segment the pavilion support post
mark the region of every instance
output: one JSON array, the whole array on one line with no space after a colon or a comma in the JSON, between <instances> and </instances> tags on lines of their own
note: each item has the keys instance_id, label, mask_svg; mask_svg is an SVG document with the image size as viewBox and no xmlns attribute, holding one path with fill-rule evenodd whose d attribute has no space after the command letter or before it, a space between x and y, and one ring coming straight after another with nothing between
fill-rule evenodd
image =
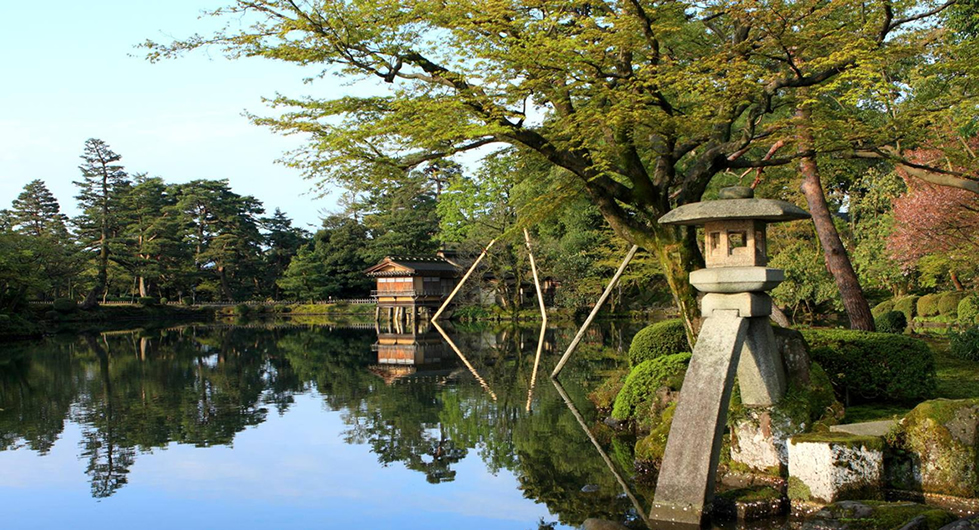
<instances>
[{"instance_id":1,"label":"pavilion support post","mask_svg":"<svg viewBox=\"0 0 980 530\"><path fill-rule=\"evenodd\" d=\"M556 378L560 373L570 357L577 347L589 327L605 302L612 292L626 268L632 260L638 250L638 245L633 245L627 254L625 258L581 327L569 345L550 376Z\"/></svg>"},{"instance_id":2,"label":"pavilion support post","mask_svg":"<svg viewBox=\"0 0 980 530\"><path fill-rule=\"evenodd\" d=\"M495 242L495 238L489 242L464 276L457 284L450 294L433 316L431 320L434 322L439 318L445 309L454 298L458 292L469 278L479 264L493 245Z\"/></svg>"}]
</instances>

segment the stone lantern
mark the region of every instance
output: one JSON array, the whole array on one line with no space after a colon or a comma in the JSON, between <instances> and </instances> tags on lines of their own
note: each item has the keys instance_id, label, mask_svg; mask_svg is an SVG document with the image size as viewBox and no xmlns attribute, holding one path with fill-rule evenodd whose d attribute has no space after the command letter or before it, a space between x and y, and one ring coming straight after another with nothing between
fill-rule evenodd
<instances>
[{"instance_id":1,"label":"stone lantern","mask_svg":"<svg viewBox=\"0 0 980 530\"><path fill-rule=\"evenodd\" d=\"M784 280L783 270L767 267L766 224L810 218L807 212L786 201L753 198L751 188L723 188L719 199L680 206L659 219L662 224L704 226L704 251L706 268L692 272L688 280L697 289L705 294L701 303L703 322L675 411L659 477L650 519L700 525L711 503L715 476L733 383L737 371L742 402L751 406L772 406L782 398L786 389L786 377L769 320L771 299L767 292Z\"/></svg>"}]
</instances>

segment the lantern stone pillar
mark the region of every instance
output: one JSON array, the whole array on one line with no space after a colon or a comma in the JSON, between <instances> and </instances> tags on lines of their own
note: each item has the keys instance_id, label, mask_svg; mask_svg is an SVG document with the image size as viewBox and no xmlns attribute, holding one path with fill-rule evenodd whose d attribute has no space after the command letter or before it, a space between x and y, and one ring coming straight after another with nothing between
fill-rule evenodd
<instances>
[{"instance_id":1,"label":"lantern stone pillar","mask_svg":"<svg viewBox=\"0 0 980 530\"><path fill-rule=\"evenodd\" d=\"M809 218L808 213L788 202L754 198L750 188L727 188L722 190L719 200L688 204L674 209L658 221L663 224L703 225L705 234L704 254L707 268L692 272L689 278L691 284L705 294L701 304L704 321L693 352L672 422L650 516L651 520L700 525L705 519L713 497L714 482L734 379L738 375L742 400L746 405L772 406L782 398L786 389L786 377L769 320L772 301L767 292L784 280L783 270L767 267L765 224Z\"/></svg>"}]
</instances>

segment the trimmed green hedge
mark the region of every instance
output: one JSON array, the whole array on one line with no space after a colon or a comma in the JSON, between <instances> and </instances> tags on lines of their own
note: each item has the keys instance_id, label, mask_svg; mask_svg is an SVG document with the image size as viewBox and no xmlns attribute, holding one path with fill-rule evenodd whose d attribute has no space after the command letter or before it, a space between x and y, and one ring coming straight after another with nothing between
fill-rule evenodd
<instances>
[{"instance_id":1,"label":"trimmed green hedge","mask_svg":"<svg viewBox=\"0 0 980 530\"><path fill-rule=\"evenodd\" d=\"M875 306L871 311L873 316L876 318L883 314L893 311L895 304L895 300L890 299L882 302Z\"/></svg>"},{"instance_id":2,"label":"trimmed green hedge","mask_svg":"<svg viewBox=\"0 0 980 530\"><path fill-rule=\"evenodd\" d=\"M58 298L53 301L52 306L54 310L60 313L71 313L77 310L78 306L77 302L75 300L66 298Z\"/></svg>"},{"instance_id":3,"label":"trimmed green hedge","mask_svg":"<svg viewBox=\"0 0 980 530\"><path fill-rule=\"evenodd\" d=\"M847 330L803 330L802 332L810 347L811 358L824 368L831 380L838 395L853 401L884 399L891 401L910 402L932 397L936 390L936 371L932 352L924 342L903 335Z\"/></svg>"},{"instance_id":4,"label":"trimmed green hedge","mask_svg":"<svg viewBox=\"0 0 980 530\"><path fill-rule=\"evenodd\" d=\"M957 316L957 308L959 303L967 294L963 292L954 292L956 291L943 293L939 296L938 304L938 311L939 315L953 317Z\"/></svg>"},{"instance_id":5,"label":"trimmed green hedge","mask_svg":"<svg viewBox=\"0 0 980 530\"><path fill-rule=\"evenodd\" d=\"M917 315L916 308L919 297L914 295L910 295L896 300L894 306L894 310L902 312L906 316L906 320L910 322Z\"/></svg>"},{"instance_id":6,"label":"trimmed green hedge","mask_svg":"<svg viewBox=\"0 0 980 530\"><path fill-rule=\"evenodd\" d=\"M957 307L957 319L960 324L976 326L978 321L978 304L978 299L976 293L972 293L961 300Z\"/></svg>"},{"instance_id":7,"label":"trimmed green hedge","mask_svg":"<svg viewBox=\"0 0 980 530\"><path fill-rule=\"evenodd\" d=\"M648 402L658 389L665 386L675 390L680 390L686 371L688 362L691 357L691 353L676 353L644 361L632 369L613 404L612 417L618 420L625 420L634 418L637 413L637 408Z\"/></svg>"},{"instance_id":8,"label":"trimmed green hedge","mask_svg":"<svg viewBox=\"0 0 980 530\"><path fill-rule=\"evenodd\" d=\"M632 340L629 351L630 366L637 366L643 362L667 355L671 355L690 350L687 338L683 320L679 319L670 319L646 327L637 333Z\"/></svg>"},{"instance_id":9,"label":"trimmed green hedge","mask_svg":"<svg viewBox=\"0 0 980 530\"><path fill-rule=\"evenodd\" d=\"M875 317L875 325L876 331L880 333L895 333L900 334L904 332L908 324L904 314L898 311L890 311Z\"/></svg>"},{"instance_id":10,"label":"trimmed green hedge","mask_svg":"<svg viewBox=\"0 0 980 530\"><path fill-rule=\"evenodd\" d=\"M140 305L145 306L154 306L159 305L159 299L155 297L141 297L137 300Z\"/></svg>"},{"instance_id":11,"label":"trimmed green hedge","mask_svg":"<svg viewBox=\"0 0 980 530\"><path fill-rule=\"evenodd\" d=\"M939 305L938 307L939 298L939 294L930 293L919 298L916 304L916 310L917 316L924 317L931 317L939 314Z\"/></svg>"}]
</instances>

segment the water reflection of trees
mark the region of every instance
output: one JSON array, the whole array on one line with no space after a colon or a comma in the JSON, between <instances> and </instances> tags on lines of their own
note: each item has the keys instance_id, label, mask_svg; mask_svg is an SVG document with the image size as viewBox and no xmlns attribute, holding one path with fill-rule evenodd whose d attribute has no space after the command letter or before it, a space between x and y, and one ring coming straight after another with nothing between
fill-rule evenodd
<instances>
[{"instance_id":1,"label":"water reflection of trees","mask_svg":"<svg viewBox=\"0 0 980 530\"><path fill-rule=\"evenodd\" d=\"M176 330L95 335L76 340L50 339L40 343L19 345L0 355L0 450L26 448L43 454L49 451L70 419L81 426L80 457L87 461L86 470L94 497L107 497L126 484L127 473L139 455L174 442L202 447L230 444L238 432L263 422L270 409L285 415L297 394L316 390L330 409L343 413L346 442L367 445L383 466L398 463L423 474L430 483L453 481L457 473L453 466L472 452L480 456L492 474L506 469L516 474L526 497L542 502L566 524L577 524L592 516L617 518L629 508L615 481L551 385L541 385L535 391L531 414L525 411L537 332L533 328L471 334L459 338L460 347L473 355L470 360L498 396L493 402L468 373L452 362L435 377L399 380L391 384L371 372L373 334L357 330L224 328L206 329L189 327ZM610 360L606 355L587 355L565 371L566 378ZM585 409L586 399L580 385L570 382L571 398Z\"/></svg>"}]
</instances>

